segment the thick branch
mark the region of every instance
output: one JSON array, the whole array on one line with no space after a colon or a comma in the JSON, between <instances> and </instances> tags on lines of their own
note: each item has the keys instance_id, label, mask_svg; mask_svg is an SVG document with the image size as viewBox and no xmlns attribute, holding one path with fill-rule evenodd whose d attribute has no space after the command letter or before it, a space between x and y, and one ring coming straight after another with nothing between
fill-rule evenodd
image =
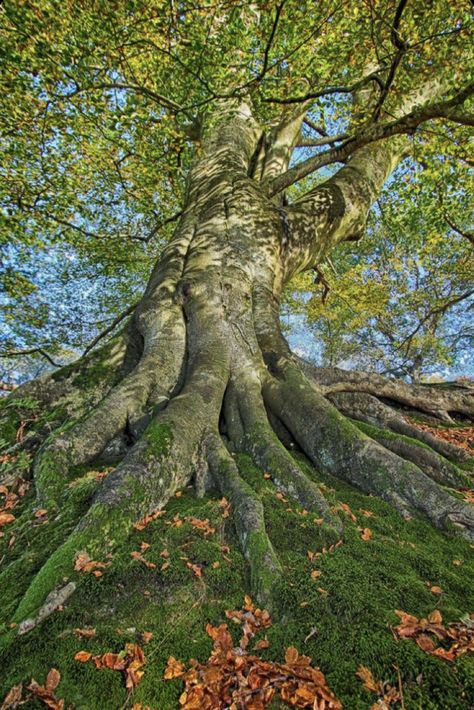
<instances>
[{"instance_id":1,"label":"thick branch","mask_svg":"<svg viewBox=\"0 0 474 710\"><path fill-rule=\"evenodd\" d=\"M310 158L272 180L269 185L269 195L274 195L324 166L336 162L343 162L358 149L369 144L398 135L413 133L419 125L431 119L438 118L450 118L453 109L462 104L474 91L474 84L472 83L456 93L452 99L445 101L437 101L421 107L416 108L401 117L389 122L381 124L371 124L362 130L355 136L339 147L333 148Z\"/></svg>"}]
</instances>

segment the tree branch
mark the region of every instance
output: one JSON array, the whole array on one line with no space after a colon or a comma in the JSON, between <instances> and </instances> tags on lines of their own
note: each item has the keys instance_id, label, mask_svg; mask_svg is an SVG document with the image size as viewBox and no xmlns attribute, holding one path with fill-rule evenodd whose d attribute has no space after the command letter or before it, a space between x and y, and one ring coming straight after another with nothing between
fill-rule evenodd
<instances>
[{"instance_id":1,"label":"tree branch","mask_svg":"<svg viewBox=\"0 0 474 710\"><path fill-rule=\"evenodd\" d=\"M379 76L378 71L375 71L352 84L348 86L339 85L329 86L323 89L300 96L288 97L284 98L278 97L263 97L262 101L267 103L288 104L300 103L319 98L328 95L343 93L353 93L369 83L375 81L383 91L384 85Z\"/></svg>"},{"instance_id":2,"label":"tree branch","mask_svg":"<svg viewBox=\"0 0 474 710\"><path fill-rule=\"evenodd\" d=\"M0 358L11 358L23 356L37 353L46 359L49 363L55 367L61 367L61 365L53 360L53 359L43 348L39 347L18 351L9 351L0 353Z\"/></svg>"},{"instance_id":3,"label":"tree branch","mask_svg":"<svg viewBox=\"0 0 474 710\"><path fill-rule=\"evenodd\" d=\"M135 310L137 303L133 303L132 305L120 314L113 320L111 324L95 337L82 353L82 357L85 357L97 344L101 340L114 330L117 325Z\"/></svg>"},{"instance_id":4,"label":"tree branch","mask_svg":"<svg viewBox=\"0 0 474 710\"><path fill-rule=\"evenodd\" d=\"M413 133L420 124L433 118L449 118L452 110L461 104L474 93L474 82L457 92L452 99L445 101L440 101L416 108L398 119L382 124L371 124L340 146L325 151L304 161L272 180L269 184L269 194L274 195L315 171L326 165L336 162L343 162L356 150L370 143L398 135Z\"/></svg>"},{"instance_id":5,"label":"tree branch","mask_svg":"<svg viewBox=\"0 0 474 710\"><path fill-rule=\"evenodd\" d=\"M298 141L297 147L316 147L335 143L343 140L348 138L349 134L345 133L341 133L333 136L326 136L319 139L315 139L303 138Z\"/></svg>"},{"instance_id":6,"label":"tree branch","mask_svg":"<svg viewBox=\"0 0 474 710\"><path fill-rule=\"evenodd\" d=\"M182 111L184 108L172 100L145 87L140 85L118 82L102 82L102 83L84 87L78 87L71 92L64 94L59 94L55 97L62 99L69 99L76 95L90 91L94 91L107 89L132 90L153 100L161 106L169 109L173 111Z\"/></svg>"}]
</instances>

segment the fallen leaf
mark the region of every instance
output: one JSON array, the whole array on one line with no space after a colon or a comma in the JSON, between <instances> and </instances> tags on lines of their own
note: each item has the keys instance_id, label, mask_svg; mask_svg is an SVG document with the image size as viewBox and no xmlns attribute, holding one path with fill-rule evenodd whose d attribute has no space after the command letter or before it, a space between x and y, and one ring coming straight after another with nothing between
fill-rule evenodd
<instances>
[{"instance_id":1,"label":"fallen leaf","mask_svg":"<svg viewBox=\"0 0 474 710\"><path fill-rule=\"evenodd\" d=\"M1 514L0 512L0 528L14 521L15 520L15 516L13 514L9 513L2 512Z\"/></svg>"},{"instance_id":2,"label":"fallen leaf","mask_svg":"<svg viewBox=\"0 0 474 710\"><path fill-rule=\"evenodd\" d=\"M167 681L175 678L180 677L184 674L185 668L184 664L176 660L172 655L168 659L166 667L164 673L164 677Z\"/></svg>"},{"instance_id":3,"label":"fallen leaf","mask_svg":"<svg viewBox=\"0 0 474 710\"><path fill-rule=\"evenodd\" d=\"M367 528L364 528L361 533L361 536L362 540L367 541L371 539L372 537L372 533L371 529Z\"/></svg>"},{"instance_id":4,"label":"fallen leaf","mask_svg":"<svg viewBox=\"0 0 474 710\"><path fill-rule=\"evenodd\" d=\"M192 562L187 562L186 566L193 571L194 575L197 577L202 577L202 567L199 565L191 563Z\"/></svg>"},{"instance_id":5,"label":"fallen leaf","mask_svg":"<svg viewBox=\"0 0 474 710\"><path fill-rule=\"evenodd\" d=\"M92 638L96 636L96 629L94 628L83 628L85 629L76 628L73 632L76 637L81 638Z\"/></svg>"},{"instance_id":6,"label":"fallen leaf","mask_svg":"<svg viewBox=\"0 0 474 710\"><path fill-rule=\"evenodd\" d=\"M416 642L419 647L425 652L430 653L434 651L436 647L436 645L432 639L426 635L422 634L416 638Z\"/></svg>"},{"instance_id":7,"label":"fallen leaf","mask_svg":"<svg viewBox=\"0 0 474 710\"><path fill-rule=\"evenodd\" d=\"M48 673L45 684L46 689L51 691L55 690L59 683L61 677L59 671L56 669L52 668Z\"/></svg>"},{"instance_id":8,"label":"fallen leaf","mask_svg":"<svg viewBox=\"0 0 474 710\"><path fill-rule=\"evenodd\" d=\"M143 530L152 522L161 516L166 512L163 510L158 510L153 513L145 516L140 520L134 524L134 528L138 530Z\"/></svg>"},{"instance_id":9,"label":"fallen leaf","mask_svg":"<svg viewBox=\"0 0 474 710\"><path fill-rule=\"evenodd\" d=\"M352 511L349 505L345 503L340 503L340 507L349 518L355 523L357 522L357 518L356 517Z\"/></svg>"},{"instance_id":10,"label":"fallen leaf","mask_svg":"<svg viewBox=\"0 0 474 710\"><path fill-rule=\"evenodd\" d=\"M433 586L430 587L430 591L434 594L438 594L439 595L443 593L443 591L441 587L433 585Z\"/></svg>"},{"instance_id":11,"label":"fallen leaf","mask_svg":"<svg viewBox=\"0 0 474 710\"><path fill-rule=\"evenodd\" d=\"M299 654L296 648L291 646L286 649L285 656L285 662L290 665L294 665L297 662Z\"/></svg>"},{"instance_id":12,"label":"fallen leaf","mask_svg":"<svg viewBox=\"0 0 474 710\"><path fill-rule=\"evenodd\" d=\"M74 656L74 660L78 661L82 663L88 662L92 657L92 653L85 651L80 651Z\"/></svg>"},{"instance_id":13,"label":"fallen leaf","mask_svg":"<svg viewBox=\"0 0 474 710\"><path fill-rule=\"evenodd\" d=\"M376 682L370 669L364 666L360 666L355 674L363 681L363 686L368 690L375 693L378 693L380 687L378 682Z\"/></svg>"},{"instance_id":14,"label":"fallen leaf","mask_svg":"<svg viewBox=\"0 0 474 710\"><path fill-rule=\"evenodd\" d=\"M442 622L442 616L438 609L433 610L428 616L428 621L432 624L441 624Z\"/></svg>"},{"instance_id":15,"label":"fallen leaf","mask_svg":"<svg viewBox=\"0 0 474 710\"><path fill-rule=\"evenodd\" d=\"M1 706L1 710L8 710L13 707L15 707L21 701L23 688L21 683L17 685L12 687L5 697Z\"/></svg>"}]
</instances>

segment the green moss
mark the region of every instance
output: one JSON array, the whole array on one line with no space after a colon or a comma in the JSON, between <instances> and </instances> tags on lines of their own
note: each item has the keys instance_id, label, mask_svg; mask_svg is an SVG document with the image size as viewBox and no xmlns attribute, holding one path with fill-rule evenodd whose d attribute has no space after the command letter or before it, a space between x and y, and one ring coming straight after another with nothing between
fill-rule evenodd
<instances>
[{"instance_id":1,"label":"green moss","mask_svg":"<svg viewBox=\"0 0 474 710\"><path fill-rule=\"evenodd\" d=\"M150 456L156 457L154 456L166 455L170 450L173 438L171 427L167 424L152 420L145 431L145 436L149 446Z\"/></svg>"},{"instance_id":2,"label":"green moss","mask_svg":"<svg viewBox=\"0 0 474 710\"><path fill-rule=\"evenodd\" d=\"M395 433L387 429L382 429L373 425L357 420L351 420L354 425L359 429L372 438L376 440L396 441L400 441L410 445L419 447L436 454L431 447L422 441L401 434Z\"/></svg>"},{"instance_id":3,"label":"green moss","mask_svg":"<svg viewBox=\"0 0 474 710\"><path fill-rule=\"evenodd\" d=\"M74 661L74 656L80 649L98 653L121 650L127 641L140 642L143 630L154 633L150 643L144 646L146 661L144 678L134 693L133 702L164 710L175 710L182 687L181 681L163 682L162 675L168 657L207 659L212 646L204 626L225 622L225 609L239 608L249 584L248 568L239 548L231 518L225 518L217 500L207 497L197 499L190 488L168 502L165 514L138 532L117 514L98 509L72 545L63 544L87 509L97 483L85 474L78 484L68 488L62 500L61 513L46 524L35 524L33 491L25 495L11 529L17 537L16 545L8 549L9 534L0 540L0 558L5 554L0 581L2 592L1 614L4 625L0 695L22 680L44 681L50 667L58 668L62 676L57 695L73 706L87 710L121 708L127 697L121 674ZM286 646L294 645L324 671L330 686L350 710L367 710L375 700L354 674L361 664L370 667L376 678L398 684L395 664L401 670L406 710L469 710L474 700L474 659L466 657L451 665L423 653L412 640L395 641L388 625L397 624L396 608L422 617L437 606L448 623L474 608L474 559L468 542L441 534L420 517L405 522L387 503L360 493L344 483L314 471L301 456L297 464L321 487L333 507L346 502L357 517L356 525L340 510L345 526L344 545L323 553L334 540L333 534L292 502L276 498L276 489L246 457L239 457L239 467L246 481L262 497L268 532L284 568L274 593L274 624L266 633L271 646L260 654L265 658L282 660ZM62 612L56 612L28 635L16 638L8 628L17 602L35 574L58 546L62 550L44 578L45 585L73 574L78 586ZM95 559L104 560L109 551L113 555L102 577L70 571L76 549L87 549ZM205 535L190 523L190 518L208 519L215 532ZM130 556L145 542L150 546L141 554L157 567L149 568ZM95 638L77 639L74 628L96 627ZM359 528L369 527L374 535L368 542L361 539ZM429 591L431 585L439 585L444 593L437 597ZM201 566L201 577L196 577L187 562ZM307 551L322 553L310 562ZM316 580L310 576L314 568L322 572ZM232 625L231 630L237 639L240 629ZM166 559L170 567L160 569Z\"/></svg>"}]
</instances>

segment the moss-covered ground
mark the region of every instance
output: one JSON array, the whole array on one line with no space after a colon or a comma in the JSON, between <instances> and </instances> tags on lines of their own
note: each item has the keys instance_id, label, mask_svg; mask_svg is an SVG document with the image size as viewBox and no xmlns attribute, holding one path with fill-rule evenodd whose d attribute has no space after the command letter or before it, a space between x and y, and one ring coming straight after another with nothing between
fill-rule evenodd
<instances>
[{"instance_id":1,"label":"moss-covered ground","mask_svg":"<svg viewBox=\"0 0 474 710\"><path fill-rule=\"evenodd\" d=\"M14 510L17 520L4 528L0 543L0 647L0 701L12 685L34 678L43 683L50 667L58 668L62 679L55 694L77 709L117 710L138 703L156 710L177 709L181 681L163 681L163 670L170 654L185 662L191 658L207 660L212 644L205 631L206 623L223 623L226 609L240 608L248 587L247 568L235 538L231 517L226 517L217 497L196 498L191 488L169 501L165 514L129 536L107 559L108 548L103 550L102 561L110 560L101 577L82 572L74 573L77 589L65 606L24 637L9 627L13 613L35 572L61 543L84 513L98 482L94 475L86 474L65 493L59 517L35 516L35 498L31 489ZM422 652L412 640L395 640L389 627L398 622L393 610L400 609L420 617L438 607L447 623L474 609L474 553L470 543L443 535L420 518L404 521L390 506L337 481L319 475L302 460L301 465L318 482L333 505L348 504L358 520L356 524L340 509L346 530L343 544L310 560L307 551L315 553L336 542L315 517L283 498L266 476L244 457L238 462L246 479L262 496L269 535L282 561L284 573L275 590L272 626L267 633L270 646L261 656L279 661L290 644L312 657L347 710L368 710L377 698L364 689L355 672L360 665L368 666L376 678L397 685L400 673L406 710L465 710L474 706L474 659L466 656L451 664ZM127 641L142 643L142 632L152 632L152 639L144 646L146 662L143 680L129 699L120 673L76 662L73 656L82 649L96 654L123 649ZM208 521L214 530L206 535L188 520L193 517ZM150 546L141 554L154 568L130 556L144 542ZM95 628L94 638L78 638L73 629ZM372 532L371 540L362 540L360 529L368 527ZM440 596L429 591L433 584L444 591ZM199 578L189 565L197 565L202 574ZM27 707L40 707L35 699ZM310 576L317 569L320 577Z\"/></svg>"}]
</instances>

